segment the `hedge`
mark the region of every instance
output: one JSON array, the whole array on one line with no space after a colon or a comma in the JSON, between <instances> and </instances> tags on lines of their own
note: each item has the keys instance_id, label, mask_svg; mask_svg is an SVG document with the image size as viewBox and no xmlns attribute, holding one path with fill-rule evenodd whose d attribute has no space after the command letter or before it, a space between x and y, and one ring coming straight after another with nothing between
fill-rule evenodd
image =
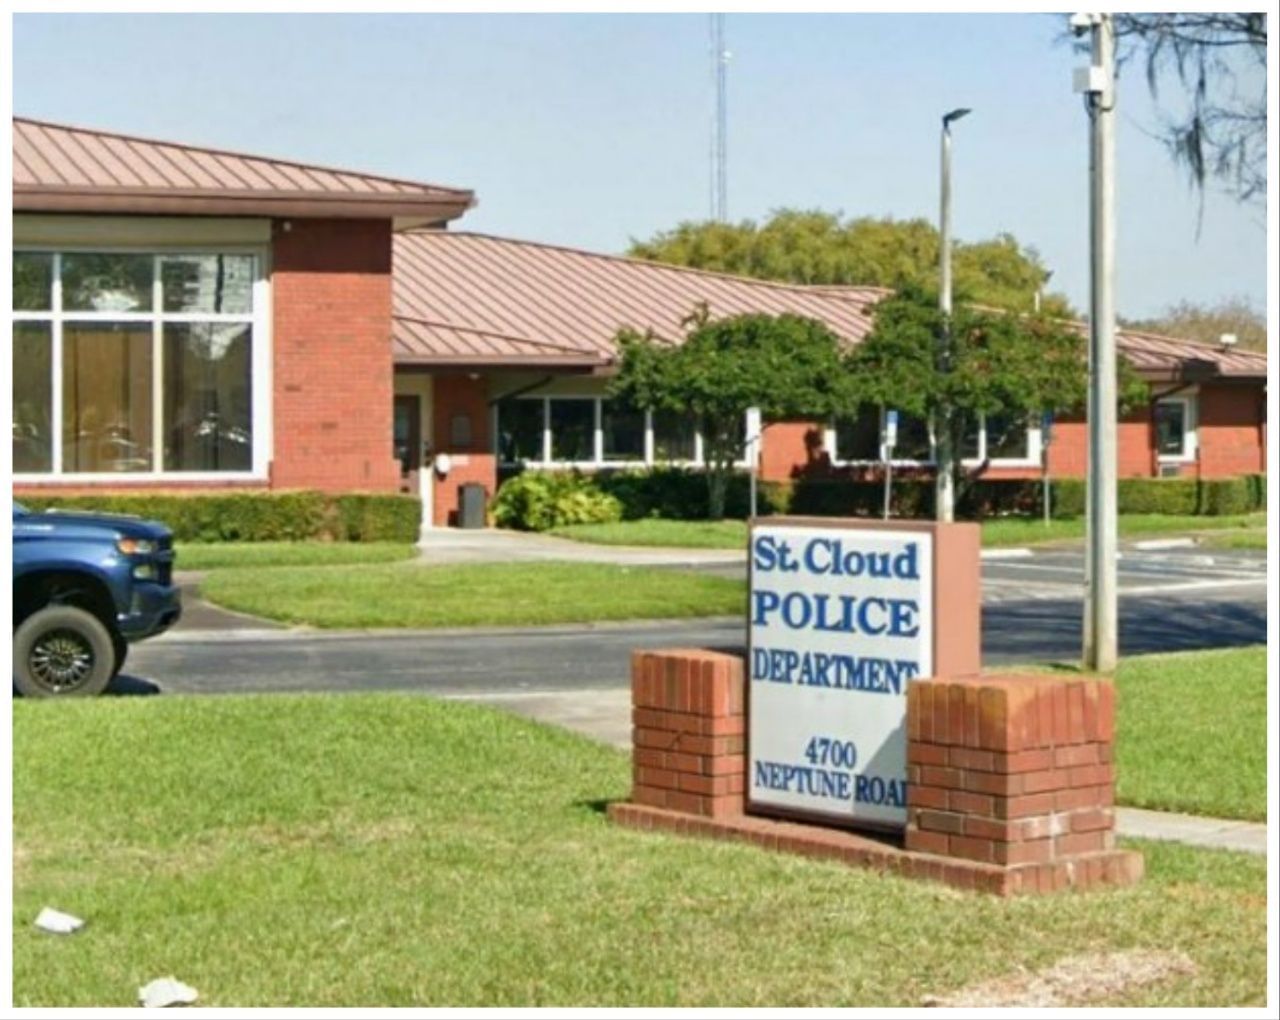
<instances>
[{"instance_id":1,"label":"hedge","mask_svg":"<svg viewBox=\"0 0 1280 1020\"><path fill-rule=\"evenodd\" d=\"M103 494L72 496L19 496L18 501L35 512L50 508L127 514L159 521L168 526L179 541L279 541L310 540L415 542L419 535L421 503L416 497L385 494L328 494L308 490L257 493L135 494Z\"/></svg>"}]
</instances>

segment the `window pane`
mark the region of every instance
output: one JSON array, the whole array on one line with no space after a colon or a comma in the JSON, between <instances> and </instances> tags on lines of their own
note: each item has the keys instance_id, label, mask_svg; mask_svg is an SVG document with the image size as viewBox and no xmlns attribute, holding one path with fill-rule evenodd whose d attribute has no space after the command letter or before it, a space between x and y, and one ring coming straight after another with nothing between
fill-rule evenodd
<instances>
[{"instance_id":1,"label":"window pane","mask_svg":"<svg viewBox=\"0 0 1280 1020\"><path fill-rule=\"evenodd\" d=\"M1014 459L1025 460L1029 454L1027 422L1019 416L993 415L986 418L987 454L988 459Z\"/></svg>"},{"instance_id":2,"label":"window pane","mask_svg":"<svg viewBox=\"0 0 1280 1020\"><path fill-rule=\"evenodd\" d=\"M63 333L63 469L67 472L135 472L152 470L152 376L151 325L147 323L66 323Z\"/></svg>"},{"instance_id":3,"label":"window pane","mask_svg":"<svg viewBox=\"0 0 1280 1020\"><path fill-rule=\"evenodd\" d=\"M644 460L645 417L644 412L624 405L616 401L604 401L602 407L603 456L604 461L640 461Z\"/></svg>"},{"instance_id":4,"label":"window pane","mask_svg":"<svg viewBox=\"0 0 1280 1020\"><path fill-rule=\"evenodd\" d=\"M252 312L253 257L245 255L209 255L164 256L161 260L161 276L164 310L170 312L245 314Z\"/></svg>"},{"instance_id":5,"label":"window pane","mask_svg":"<svg viewBox=\"0 0 1280 1020\"><path fill-rule=\"evenodd\" d=\"M13 309L19 311L48 311L52 306L53 254L15 252L13 268Z\"/></svg>"},{"instance_id":6,"label":"window pane","mask_svg":"<svg viewBox=\"0 0 1280 1020\"><path fill-rule=\"evenodd\" d=\"M50 472L52 465L52 366L51 325L46 322L36 323L15 323L13 327L12 391L13 403L13 472Z\"/></svg>"},{"instance_id":7,"label":"window pane","mask_svg":"<svg viewBox=\"0 0 1280 1020\"><path fill-rule=\"evenodd\" d=\"M693 417L687 414L665 410L653 412L652 419L653 431L654 459L659 462L694 461L696 452L695 439L696 428Z\"/></svg>"},{"instance_id":8,"label":"window pane","mask_svg":"<svg viewBox=\"0 0 1280 1020\"><path fill-rule=\"evenodd\" d=\"M498 406L498 450L500 462L510 464L532 461L538 462L543 459L543 401L539 399L513 399L500 402Z\"/></svg>"},{"instance_id":9,"label":"window pane","mask_svg":"<svg viewBox=\"0 0 1280 1020\"><path fill-rule=\"evenodd\" d=\"M1157 402L1155 413L1157 448L1159 454L1165 456L1183 456L1185 452L1185 404L1180 401Z\"/></svg>"},{"instance_id":10,"label":"window pane","mask_svg":"<svg viewBox=\"0 0 1280 1020\"><path fill-rule=\"evenodd\" d=\"M552 438L552 461L590 462L594 460L594 401L589 399L552 399L550 403L550 419Z\"/></svg>"},{"instance_id":11,"label":"window pane","mask_svg":"<svg viewBox=\"0 0 1280 1020\"><path fill-rule=\"evenodd\" d=\"M165 326L163 358L164 452L163 469L173 471L248 471L252 469L251 328L247 325L173 324Z\"/></svg>"},{"instance_id":12,"label":"window pane","mask_svg":"<svg viewBox=\"0 0 1280 1020\"><path fill-rule=\"evenodd\" d=\"M866 405L861 408L857 417L852 419L838 419L835 424L836 442L835 459L843 461L872 461L880 459L881 425L879 408L873 405Z\"/></svg>"},{"instance_id":13,"label":"window pane","mask_svg":"<svg viewBox=\"0 0 1280 1020\"><path fill-rule=\"evenodd\" d=\"M147 255L68 253L62 259L63 309L82 311L116 311L139 312L152 310L153 257Z\"/></svg>"},{"instance_id":14,"label":"window pane","mask_svg":"<svg viewBox=\"0 0 1280 1020\"><path fill-rule=\"evenodd\" d=\"M979 457L980 419L975 413L955 412L961 419L960 445L957 455L963 460L975 460Z\"/></svg>"},{"instance_id":15,"label":"window pane","mask_svg":"<svg viewBox=\"0 0 1280 1020\"><path fill-rule=\"evenodd\" d=\"M892 456L896 460L931 461L932 455L928 423L926 419L900 411L897 434L897 443Z\"/></svg>"}]
</instances>

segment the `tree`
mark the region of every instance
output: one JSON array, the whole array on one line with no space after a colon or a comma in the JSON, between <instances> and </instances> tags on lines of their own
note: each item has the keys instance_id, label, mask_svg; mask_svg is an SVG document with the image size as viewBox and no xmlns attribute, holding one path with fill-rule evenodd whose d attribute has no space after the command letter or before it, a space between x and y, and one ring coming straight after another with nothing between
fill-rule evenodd
<instances>
[{"instance_id":1,"label":"tree","mask_svg":"<svg viewBox=\"0 0 1280 1020\"><path fill-rule=\"evenodd\" d=\"M1266 204L1267 134L1266 74L1267 22L1265 13L1196 12L1174 13L1115 14L1115 25L1120 63L1136 58L1144 60L1148 86L1153 98L1159 100L1161 81L1172 75L1185 90L1186 108L1172 113L1166 108L1160 136L1178 165L1185 169L1194 185L1201 190L1209 177L1223 179L1238 200Z\"/></svg>"},{"instance_id":2,"label":"tree","mask_svg":"<svg viewBox=\"0 0 1280 1020\"><path fill-rule=\"evenodd\" d=\"M620 367L609 389L610 395L641 409L670 411L693 415L702 434L711 519L723 518L728 481L745 448L744 420L748 408L759 407L764 418L827 416L845 401L838 394L847 381L841 371L840 339L822 322L793 315L746 314L712 321L702 304L684 322L688 332L683 342L675 344L629 329L619 332Z\"/></svg>"},{"instance_id":3,"label":"tree","mask_svg":"<svg viewBox=\"0 0 1280 1020\"><path fill-rule=\"evenodd\" d=\"M645 241L632 241L629 255L679 265L807 285L926 286L937 279L940 237L936 228L924 219L905 220L862 218L845 220L827 212L781 209L760 226L751 220L733 224L688 221ZM990 240L957 245L953 253L954 289L959 297L1017 311L1032 311L1051 275L1033 249L1022 246L1012 235L1002 234ZM1061 316L1072 314L1064 296L1051 293L1043 297L1043 309Z\"/></svg>"},{"instance_id":4,"label":"tree","mask_svg":"<svg viewBox=\"0 0 1280 1020\"><path fill-rule=\"evenodd\" d=\"M875 304L873 331L844 359L847 379L845 414L852 416L868 404L895 408L933 422L935 436L945 431L952 451L959 450L966 431L983 415L1028 419L1045 411L1064 412L1082 407L1087 397L1086 347L1084 334L1072 323L1041 314L1017 315L959 304L950 316L946 358L938 359L938 344L948 324L933 294L920 289L908 289ZM1123 405L1144 399L1146 388L1122 358L1119 379ZM973 481L962 472L960 457L938 466L938 470L952 470L958 492Z\"/></svg>"},{"instance_id":5,"label":"tree","mask_svg":"<svg viewBox=\"0 0 1280 1020\"><path fill-rule=\"evenodd\" d=\"M1226 298L1211 307L1184 301L1167 308L1162 315L1151 319L1125 321L1124 328L1150 332L1217 345L1223 334L1235 334L1241 348L1266 352L1267 344L1266 318L1244 297Z\"/></svg>"}]
</instances>

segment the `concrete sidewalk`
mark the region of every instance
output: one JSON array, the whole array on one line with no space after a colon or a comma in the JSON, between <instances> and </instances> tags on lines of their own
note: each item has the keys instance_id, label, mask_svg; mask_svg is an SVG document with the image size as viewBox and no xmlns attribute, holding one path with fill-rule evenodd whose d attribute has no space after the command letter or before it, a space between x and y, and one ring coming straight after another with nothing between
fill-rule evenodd
<instances>
[{"instance_id":1,"label":"concrete sidewalk","mask_svg":"<svg viewBox=\"0 0 1280 1020\"><path fill-rule=\"evenodd\" d=\"M463 695L453 699L480 702L543 722L564 727L625 751L631 750L630 690L625 688L614 689L474 695ZM1116 832L1121 836L1154 840L1174 841L1200 847L1266 855L1267 851L1267 827L1263 824L1160 812L1119 806L1116 810Z\"/></svg>"},{"instance_id":2,"label":"concrete sidewalk","mask_svg":"<svg viewBox=\"0 0 1280 1020\"><path fill-rule=\"evenodd\" d=\"M495 529L470 530L438 528L423 530L418 543L420 562L428 565L491 562L569 561L642 566L697 566L745 563L745 550L610 546L579 542L538 533Z\"/></svg>"}]
</instances>

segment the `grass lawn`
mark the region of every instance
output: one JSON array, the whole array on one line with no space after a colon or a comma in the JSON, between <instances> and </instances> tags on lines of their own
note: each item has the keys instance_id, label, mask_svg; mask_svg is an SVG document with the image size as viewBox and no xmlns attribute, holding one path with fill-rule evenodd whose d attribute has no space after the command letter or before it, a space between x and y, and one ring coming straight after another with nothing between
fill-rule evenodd
<instances>
[{"instance_id":1,"label":"grass lawn","mask_svg":"<svg viewBox=\"0 0 1280 1020\"><path fill-rule=\"evenodd\" d=\"M204 570L227 567L254 567L312 566L386 563L414 558L417 554L416 547L408 543L300 542L177 543L175 566L181 570Z\"/></svg>"},{"instance_id":2,"label":"grass lawn","mask_svg":"<svg viewBox=\"0 0 1280 1020\"><path fill-rule=\"evenodd\" d=\"M1267 708L1266 647L1132 657L1121 661L1116 680L1118 713L1116 749L1117 802L1134 806L1223 817L1265 821L1267 800Z\"/></svg>"},{"instance_id":3,"label":"grass lawn","mask_svg":"<svg viewBox=\"0 0 1280 1020\"><path fill-rule=\"evenodd\" d=\"M745 614L745 585L739 581L689 572L592 564L537 562L532 563L423 566L416 563L344 567L284 567L265 572L243 569L213 570L200 585L203 597L227 608L289 623L328 628L418 628L474 626L507 626L654 618Z\"/></svg>"},{"instance_id":4,"label":"grass lawn","mask_svg":"<svg viewBox=\"0 0 1280 1020\"><path fill-rule=\"evenodd\" d=\"M559 536L580 541L609 545L657 546L741 549L746 545L746 524L741 521L677 521L658 519L643 519L610 524L568 526L551 532ZM1085 519L1052 520L1047 527L1041 518L992 519L983 523L983 545L987 547L1018 546L1040 543L1084 539ZM1120 534L1125 537L1233 529L1255 529L1265 526L1265 513L1229 516L1124 515L1120 517ZM1261 548L1265 548L1265 536L1263 532Z\"/></svg>"},{"instance_id":5,"label":"grass lawn","mask_svg":"<svg viewBox=\"0 0 1280 1020\"><path fill-rule=\"evenodd\" d=\"M1202 536L1200 544L1214 548L1264 550L1268 547L1266 528L1259 527L1235 532L1226 532Z\"/></svg>"},{"instance_id":6,"label":"grass lawn","mask_svg":"<svg viewBox=\"0 0 1280 1020\"><path fill-rule=\"evenodd\" d=\"M1186 953L1197 969L1110 1001L1111 1006L1262 1006L1266 992L1266 860L1258 857L1146 843L1148 878L1134 889L1008 901L742 846L639 832L608 824L600 806L629 792L628 756L575 736L473 705L394 695L110 699L14 705L13 997L15 1005L126 1006L151 978L171 973L199 990L201 1006L492 1005L919 1006L923 998L1081 953L1137 948ZM30 923L45 904L86 918L86 928L67 939L41 934Z\"/></svg>"}]
</instances>

